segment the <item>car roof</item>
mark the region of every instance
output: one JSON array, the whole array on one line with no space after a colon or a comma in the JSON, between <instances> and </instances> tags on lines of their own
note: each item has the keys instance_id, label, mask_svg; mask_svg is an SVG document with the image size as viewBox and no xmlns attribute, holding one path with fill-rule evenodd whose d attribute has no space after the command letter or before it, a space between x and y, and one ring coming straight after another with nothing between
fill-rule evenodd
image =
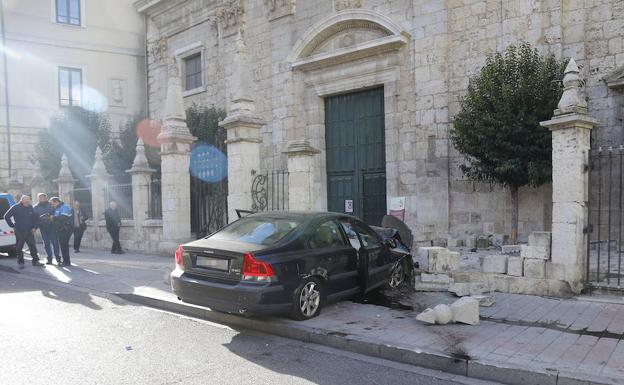
<instances>
[{"instance_id":1,"label":"car roof","mask_svg":"<svg viewBox=\"0 0 624 385\"><path fill-rule=\"evenodd\" d=\"M309 220L318 219L322 219L326 218L329 219L341 217L346 217L358 219L350 215L342 213L331 212L313 211L264 211L251 214L245 217L272 218L295 219L306 221Z\"/></svg>"}]
</instances>

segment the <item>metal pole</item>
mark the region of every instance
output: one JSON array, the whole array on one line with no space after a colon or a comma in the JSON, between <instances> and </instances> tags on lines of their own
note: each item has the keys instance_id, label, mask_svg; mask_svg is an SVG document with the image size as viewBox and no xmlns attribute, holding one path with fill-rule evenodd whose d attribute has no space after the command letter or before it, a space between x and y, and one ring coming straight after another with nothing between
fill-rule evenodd
<instances>
[{"instance_id":1,"label":"metal pole","mask_svg":"<svg viewBox=\"0 0 624 385\"><path fill-rule=\"evenodd\" d=\"M619 151L619 159L620 157L619 172L620 177L619 184L619 199L618 222L619 235L618 244L618 273L617 284L620 288L620 282L622 250L622 245L621 247L622 239L622 214L623 200L622 187L623 177L622 173L623 169L623 151L624 147L620 144Z\"/></svg>"},{"instance_id":2,"label":"metal pole","mask_svg":"<svg viewBox=\"0 0 624 385\"><path fill-rule=\"evenodd\" d=\"M591 235L593 231L592 225L593 223L591 215L592 215L591 208L592 193L591 186L592 186L591 181L593 165L592 158L593 152L591 149L587 151L588 157L588 185L587 212L588 217L587 226L587 242L586 246L587 250L586 265L586 284L589 285L590 281L590 273L591 251L590 244L591 246Z\"/></svg>"},{"instance_id":3,"label":"metal pole","mask_svg":"<svg viewBox=\"0 0 624 385\"><path fill-rule=\"evenodd\" d=\"M608 218L607 251L607 285L611 284L610 283L610 277L611 271L610 272L611 263L610 265L611 253L611 247L610 249L611 241L611 222L612 200L612 165L613 161L612 152L612 147L609 147L608 159L609 163L609 169L608 184L609 188L608 193L608 213L607 211Z\"/></svg>"},{"instance_id":4,"label":"metal pole","mask_svg":"<svg viewBox=\"0 0 624 385\"><path fill-rule=\"evenodd\" d=\"M601 225L602 195L601 186L602 188L602 147L599 147L598 150L598 205L598 209L597 216L598 214L597 223L598 228L597 237L597 261L596 282L599 286L600 280L600 262L601 234Z\"/></svg>"},{"instance_id":5,"label":"metal pole","mask_svg":"<svg viewBox=\"0 0 624 385\"><path fill-rule=\"evenodd\" d=\"M4 15L4 0L0 0L0 18L1 28L0 32L2 37L3 68L4 75L5 103L6 134L7 138L8 178L10 180L12 172L11 138L10 115L10 105L8 75L8 66L6 42L6 37Z\"/></svg>"}]
</instances>

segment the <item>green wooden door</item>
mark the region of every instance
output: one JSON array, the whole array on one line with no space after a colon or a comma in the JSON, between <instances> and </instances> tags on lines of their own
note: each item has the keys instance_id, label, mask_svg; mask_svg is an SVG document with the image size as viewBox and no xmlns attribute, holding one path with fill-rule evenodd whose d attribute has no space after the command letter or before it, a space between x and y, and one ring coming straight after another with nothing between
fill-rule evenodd
<instances>
[{"instance_id":1,"label":"green wooden door","mask_svg":"<svg viewBox=\"0 0 624 385\"><path fill-rule=\"evenodd\" d=\"M386 212L386 189L384 123L383 88L352 93L325 98L325 120L328 192L328 210L336 212L345 212L345 201L353 200L353 215L358 216L368 224L379 225Z\"/></svg>"}]
</instances>

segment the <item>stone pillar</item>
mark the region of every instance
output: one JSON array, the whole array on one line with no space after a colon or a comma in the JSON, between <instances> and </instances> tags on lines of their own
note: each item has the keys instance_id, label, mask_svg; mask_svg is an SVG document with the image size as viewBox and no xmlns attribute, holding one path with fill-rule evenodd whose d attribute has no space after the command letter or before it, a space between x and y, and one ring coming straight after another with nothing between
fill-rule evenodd
<instances>
[{"instance_id":1,"label":"stone pillar","mask_svg":"<svg viewBox=\"0 0 624 385\"><path fill-rule=\"evenodd\" d=\"M251 209L251 188L254 171L260 169L260 129L265 123L260 116L255 113L255 103L249 92L249 71L247 59L247 50L240 30L237 39L236 49L233 66L232 85L232 100L229 106L227 117L218 124L227 131L228 181L228 221L231 222L237 219L236 209Z\"/></svg>"},{"instance_id":2,"label":"stone pillar","mask_svg":"<svg viewBox=\"0 0 624 385\"><path fill-rule=\"evenodd\" d=\"M61 168L59 172L59 175L56 181L58 185L58 195L60 199L64 202L71 204L72 200L72 194L74 186L75 180L73 177L69 168L67 156L63 153L61 160Z\"/></svg>"},{"instance_id":3,"label":"stone pillar","mask_svg":"<svg viewBox=\"0 0 624 385\"><path fill-rule=\"evenodd\" d=\"M144 241L142 226L147 217L150 196L149 191L151 180L151 176L154 170L149 167L148 161L145 152L145 147L142 139L139 138L136 145L136 154L131 169L125 171L130 174L132 178L132 198L133 216L135 227L135 241L140 249L140 243Z\"/></svg>"},{"instance_id":4,"label":"stone pillar","mask_svg":"<svg viewBox=\"0 0 624 385\"><path fill-rule=\"evenodd\" d=\"M553 189L552 248L551 261L547 270L548 278L562 280L568 282L574 292L579 293L583 287L586 258L586 235L583 230L587 222L588 174L585 168L590 147L590 132L599 122L587 115L587 104L581 90L579 70L573 58L566 67L563 81L564 91L552 119L540 124L552 131L552 169Z\"/></svg>"},{"instance_id":5,"label":"stone pillar","mask_svg":"<svg viewBox=\"0 0 624 385\"><path fill-rule=\"evenodd\" d=\"M108 202L106 202L105 189L111 177L108 173L104 164L102 152L98 145L96 149L95 158L91 174L86 177L90 179L91 185L92 221L94 228L93 232L94 236L94 245L105 235L103 229L100 228L99 223L104 218L103 216L104 212L108 205Z\"/></svg>"},{"instance_id":6,"label":"stone pillar","mask_svg":"<svg viewBox=\"0 0 624 385\"><path fill-rule=\"evenodd\" d=\"M30 184L31 188L31 197L33 200L33 202L36 202L37 194L44 192L45 193L47 189L45 181L41 173L41 169L39 161L35 161L35 163L33 166L35 170L35 173L32 179Z\"/></svg>"},{"instance_id":7,"label":"stone pillar","mask_svg":"<svg viewBox=\"0 0 624 385\"><path fill-rule=\"evenodd\" d=\"M195 139L190 133L186 123L186 116L183 103L181 83L178 73L177 64L174 60L170 67L163 126L158 138L161 145L161 170L163 239L159 245L159 249L165 253L173 253L180 243L188 242L191 238L190 215L190 175L189 171L190 147Z\"/></svg>"},{"instance_id":8,"label":"stone pillar","mask_svg":"<svg viewBox=\"0 0 624 385\"><path fill-rule=\"evenodd\" d=\"M299 139L290 141L285 152L288 158L288 170L289 174L288 179L289 205L289 210L297 210L308 211L313 210L314 203L312 198L313 182L313 166L314 156L321 151L312 147L307 139Z\"/></svg>"}]
</instances>

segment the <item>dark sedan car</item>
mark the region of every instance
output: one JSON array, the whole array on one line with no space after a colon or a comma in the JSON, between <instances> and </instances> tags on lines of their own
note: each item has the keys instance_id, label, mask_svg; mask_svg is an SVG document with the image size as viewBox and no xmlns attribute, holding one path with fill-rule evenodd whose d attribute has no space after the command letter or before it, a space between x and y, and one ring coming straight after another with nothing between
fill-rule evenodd
<instances>
[{"instance_id":1,"label":"dark sedan car","mask_svg":"<svg viewBox=\"0 0 624 385\"><path fill-rule=\"evenodd\" d=\"M403 280L408 253L394 251L397 245L391 240L383 240L376 231L355 217L337 213L264 212L243 217L210 236L180 246L175 255L176 268L171 274L173 290L180 299L186 302L207 306L215 310L246 315L290 313L296 320L308 319L318 315L324 302L332 301L370 291L390 282L395 286Z\"/></svg>"}]
</instances>

